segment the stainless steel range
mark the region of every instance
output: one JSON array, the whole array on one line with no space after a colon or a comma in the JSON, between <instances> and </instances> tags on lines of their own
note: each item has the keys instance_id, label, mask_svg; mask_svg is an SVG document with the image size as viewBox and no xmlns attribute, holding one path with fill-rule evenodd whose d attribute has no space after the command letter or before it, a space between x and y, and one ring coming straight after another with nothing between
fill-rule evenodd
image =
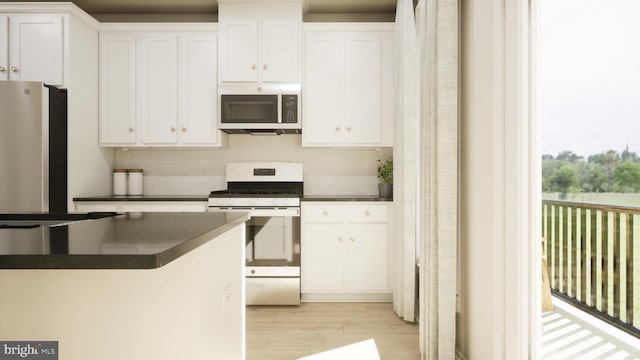
<instances>
[{"instance_id":1,"label":"stainless steel range","mask_svg":"<svg viewBox=\"0 0 640 360\"><path fill-rule=\"evenodd\" d=\"M246 305L298 305L300 301L300 203L303 193L303 166L299 163L273 162L248 162L246 163L228 163L226 169L227 190L211 192L208 201L210 211L230 212L237 211L248 212L251 217L246 226Z\"/></svg>"}]
</instances>

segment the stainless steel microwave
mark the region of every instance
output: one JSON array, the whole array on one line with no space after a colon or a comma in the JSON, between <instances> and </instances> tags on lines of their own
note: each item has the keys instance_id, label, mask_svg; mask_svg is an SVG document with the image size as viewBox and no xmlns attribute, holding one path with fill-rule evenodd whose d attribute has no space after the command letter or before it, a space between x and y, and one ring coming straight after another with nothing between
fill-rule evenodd
<instances>
[{"instance_id":1,"label":"stainless steel microwave","mask_svg":"<svg viewBox=\"0 0 640 360\"><path fill-rule=\"evenodd\" d=\"M258 86L242 85L228 86L219 88L219 105L218 128L230 134L240 134L244 133L257 134L268 134L301 133L300 84L282 85Z\"/></svg>"}]
</instances>

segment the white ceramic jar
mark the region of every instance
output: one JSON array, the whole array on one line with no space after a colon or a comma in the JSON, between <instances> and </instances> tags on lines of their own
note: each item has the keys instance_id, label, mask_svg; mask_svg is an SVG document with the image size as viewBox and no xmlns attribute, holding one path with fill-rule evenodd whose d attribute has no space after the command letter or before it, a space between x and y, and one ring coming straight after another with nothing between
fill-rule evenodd
<instances>
[{"instance_id":1,"label":"white ceramic jar","mask_svg":"<svg viewBox=\"0 0 640 360\"><path fill-rule=\"evenodd\" d=\"M128 169L128 195L143 195L143 169Z\"/></svg>"},{"instance_id":2,"label":"white ceramic jar","mask_svg":"<svg viewBox=\"0 0 640 360\"><path fill-rule=\"evenodd\" d=\"M127 178L128 174L126 169L113 169L113 195L127 195Z\"/></svg>"}]
</instances>

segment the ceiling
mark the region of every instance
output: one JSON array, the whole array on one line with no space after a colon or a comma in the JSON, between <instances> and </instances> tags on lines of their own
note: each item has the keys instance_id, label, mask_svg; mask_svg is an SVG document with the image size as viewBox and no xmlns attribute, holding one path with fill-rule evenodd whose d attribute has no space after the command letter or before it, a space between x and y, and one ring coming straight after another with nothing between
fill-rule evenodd
<instances>
[{"instance_id":1,"label":"ceiling","mask_svg":"<svg viewBox=\"0 0 640 360\"><path fill-rule=\"evenodd\" d=\"M74 0L73 3L91 15L108 14L195 14L200 13L217 14L217 0ZM340 13L361 13L366 14L387 13L395 13L396 0L304 0L307 14ZM44 0L25 0L29 2L41 2ZM45 2L55 2L45 0Z\"/></svg>"}]
</instances>

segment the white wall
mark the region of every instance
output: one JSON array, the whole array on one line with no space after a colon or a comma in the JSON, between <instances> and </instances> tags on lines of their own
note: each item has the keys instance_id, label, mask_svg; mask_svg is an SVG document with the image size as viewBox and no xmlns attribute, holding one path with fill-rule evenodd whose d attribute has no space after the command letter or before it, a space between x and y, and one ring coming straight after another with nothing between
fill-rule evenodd
<instances>
[{"instance_id":1,"label":"white wall","mask_svg":"<svg viewBox=\"0 0 640 360\"><path fill-rule=\"evenodd\" d=\"M68 75L68 210L74 209L73 197L111 193L111 170L113 162L113 150L98 148L98 44L97 21L93 26L71 14L69 26L71 30L66 46L69 46L69 57L66 61L65 70Z\"/></svg>"},{"instance_id":2,"label":"white wall","mask_svg":"<svg viewBox=\"0 0 640 360\"><path fill-rule=\"evenodd\" d=\"M305 195L377 195L377 160L391 158L391 149L350 149L302 148L300 135L261 136L243 135L229 135L226 149L119 149L115 151L115 168L143 168L145 177L145 194L154 195L180 194L189 195L208 194L210 190L226 189L226 182L224 178L226 163L244 161L280 161L303 162L304 169Z\"/></svg>"}]
</instances>

